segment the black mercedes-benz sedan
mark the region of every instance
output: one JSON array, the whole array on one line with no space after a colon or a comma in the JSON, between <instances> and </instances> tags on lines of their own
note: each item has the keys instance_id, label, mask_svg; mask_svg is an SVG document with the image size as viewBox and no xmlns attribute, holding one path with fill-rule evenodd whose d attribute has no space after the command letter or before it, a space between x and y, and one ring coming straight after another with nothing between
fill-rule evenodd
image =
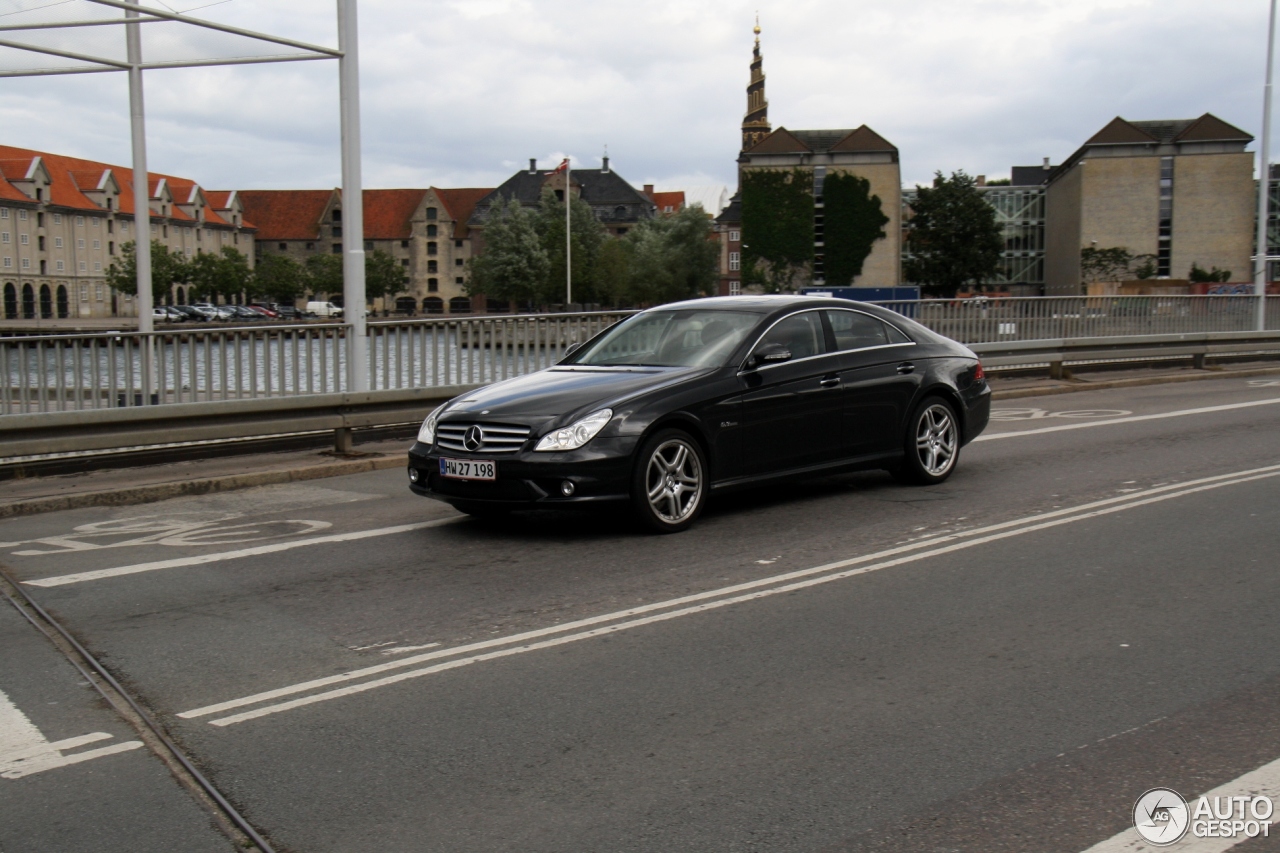
<instances>
[{"instance_id":1,"label":"black mercedes-benz sedan","mask_svg":"<svg viewBox=\"0 0 1280 853\"><path fill-rule=\"evenodd\" d=\"M991 393L975 353L901 315L870 304L804 296L738 296L701 299L665 305L637 313L603 331L550 368L471 391L439 407L427 417L409 454L409 480L414 493L447 501L465 514L485 515L520 508L562 508L628 501L649 529L674 533L691 526L712 494L784 478L809 477L867 468L885 468L902 480L920 484L939 484L955 470L961 448L988 425Z\"/></svg>"}]
</instances>

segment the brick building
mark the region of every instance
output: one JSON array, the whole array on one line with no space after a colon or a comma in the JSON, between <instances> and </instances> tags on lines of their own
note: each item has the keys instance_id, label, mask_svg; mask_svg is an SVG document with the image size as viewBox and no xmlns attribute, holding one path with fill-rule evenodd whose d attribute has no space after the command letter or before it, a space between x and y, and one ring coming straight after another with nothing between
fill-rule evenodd
<instances>
[{"instance_id":1,"label":"brick building","mask_svg":"<svg viewBox=\"0 0 1280 853\"><path fill-rule=\"evenodd\" d=\"M1229 270L1239 280L1249 279L1254 238L1256 187L1253 172L1254 155L1244 150L1253 137L1208 113L1196 119L1133 122L1117 117L1085 143L1050 174L1046 188L1045 284L1048 295L1081 294L1080 249L1123 247L1135 254L1155 255L1158 278L1186 279L1192 264Z\"/></svg>"},{"instance_id":2,"label":"brick building","mask_svg":"<svg viewBox=\"0 0 1280 853\"><path fill-rule=\"evenodd\" d=\"M364 251L382 250L396 259L403 267L409 280L404 292L375 304L374 309L410 313L470 313L471 307L466 292L467 263L472 251L468 221L478 201L493 191L488 188L441 189L443 188L363 190ZM308 257L320 253L342 253L342 197L340 189L323 190L241 190L247 215L258 226L257 256L285 254L304 264ZM341 301L342 294L311 293L307 298Z\"/></svg>"},{"instance_id":3,"label":"brick building","mask_svg":"<svg viewBox=\"0 0 1280 853\"><path fill-rule=\"evenodd\" d=\"M120 257L122 245L137 240L132 168L9 146L0 146L0 283L4 319L136 316L135 300L106 286L106 272ZM206 191L192 179L150 173L150 237L188 257L230 246L252 258L254 229L236 192ZM183 304L189 295L184 285L176 285L162 301Z\"/></svg>"}]
</instances>

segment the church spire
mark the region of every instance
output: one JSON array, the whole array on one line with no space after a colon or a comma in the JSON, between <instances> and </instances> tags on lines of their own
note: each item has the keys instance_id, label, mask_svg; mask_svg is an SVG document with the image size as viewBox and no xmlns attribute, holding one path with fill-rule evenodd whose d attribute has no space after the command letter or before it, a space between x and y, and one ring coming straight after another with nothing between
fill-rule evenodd
<instances>
[{"instance_id":1,"label":"church spire","mask_svg":"<svg viewBox=\"0 0 1280 853\"><path fill-rule=\"evenodd\" d=\"M767 116L768 104L765 95L765 76L762 69L762 60L759 37L761 30L757 13L754 29L755 37L752 61L750 67L751 76L747 91L747 109L742 126L742 151L750 148L770 133L771 129Z\"/></svg>"}]
</instances>

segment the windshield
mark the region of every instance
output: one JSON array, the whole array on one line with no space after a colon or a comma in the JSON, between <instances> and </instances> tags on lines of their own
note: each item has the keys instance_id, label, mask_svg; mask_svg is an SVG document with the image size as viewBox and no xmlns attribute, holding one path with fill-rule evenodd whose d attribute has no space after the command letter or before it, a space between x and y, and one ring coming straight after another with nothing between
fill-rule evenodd
<instances>
[{"instance_id":1,"label":"windshield","mask_svg":"<svg viewBox=\"0 0 1280 853\"><path fill-rule=\"evenodd\" d=\"M608 330L599 338L568 358L564 363L604 366L649 366L714 367L723 365L749 332L759 323L760 315L754 313L695 309L691 310L646 312L631 317Z\"/></svg>"}]
</instances>

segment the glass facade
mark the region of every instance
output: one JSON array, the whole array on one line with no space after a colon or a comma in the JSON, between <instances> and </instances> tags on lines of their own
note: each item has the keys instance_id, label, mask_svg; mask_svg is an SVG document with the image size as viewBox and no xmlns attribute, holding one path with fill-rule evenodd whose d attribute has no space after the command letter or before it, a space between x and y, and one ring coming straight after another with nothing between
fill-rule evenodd
<instances>
[{"instance_id":1,"label":"glass facade","mask_svg":"<svg viewBox=\"0 0 1280 853\"><path fill-rule=\"evenodd\" d=\"M1019 285L1038 288L1044 286L1045 236L1045 191L1043 186L1003 186L977 187L984 199L996 212L996 220L1003 233L1004 247L995 277L981 284L989 286ZM911 207L917 195L915 188L903 189L902 198L904 223L910 216ZM902 257L904 263L910 256L908 241L904 238Z\"/></svg>"}]
</instances>

